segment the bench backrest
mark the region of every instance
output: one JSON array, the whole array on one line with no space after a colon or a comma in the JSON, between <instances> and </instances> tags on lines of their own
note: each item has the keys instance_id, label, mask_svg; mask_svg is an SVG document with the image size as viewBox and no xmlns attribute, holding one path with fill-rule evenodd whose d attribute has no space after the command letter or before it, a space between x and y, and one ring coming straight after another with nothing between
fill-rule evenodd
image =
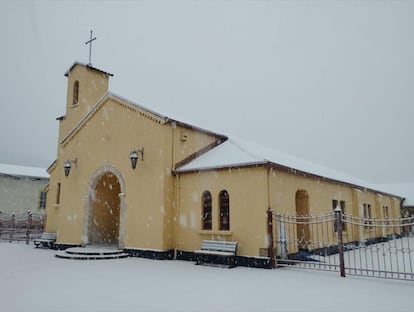
<instances>
[{"instance_id":1,"label":"bench backrest","mask_svg":"<svg viewBox=\"0 0 414 312\"><path fill-rule=\"evenodd\" d=\"M41 239L48 240L56 240L56 234L54 233L45 233L47 232L43 233L42 232Z\"/></svg>"},{"instance_id":2,"label":"bench backrest","mask_svg":"<svg viewBox=\"0 0 414 312\"><path fill-rule=\"evenodd\" d=\"M221 241L207 240L203 240L202 242L201 249L204 250L214 251L229 252L236 253L238 242L228 241Z\"/></svg>"}]
</instances>

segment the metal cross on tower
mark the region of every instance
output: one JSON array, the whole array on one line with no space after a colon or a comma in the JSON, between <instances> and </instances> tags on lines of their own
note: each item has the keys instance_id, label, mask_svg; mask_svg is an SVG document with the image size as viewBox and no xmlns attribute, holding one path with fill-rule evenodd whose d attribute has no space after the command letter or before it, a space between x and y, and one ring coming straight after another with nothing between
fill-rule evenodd
<instances>
[{"instance_id":1,"label":"metal cross on tower","mask_svg":"<svg viewBox=\"0 0 414 312\"><path fill-rule=\"evenodd\" d=\"M89 48L89 61L88 65L91 66L92 66L91 59L92 42L93 41L97 39L96 37L92 38L92 29L90 32L90 38L89 40L85 42L85 44L89 44L90 45Z\"/></svg>"}]
</instances>

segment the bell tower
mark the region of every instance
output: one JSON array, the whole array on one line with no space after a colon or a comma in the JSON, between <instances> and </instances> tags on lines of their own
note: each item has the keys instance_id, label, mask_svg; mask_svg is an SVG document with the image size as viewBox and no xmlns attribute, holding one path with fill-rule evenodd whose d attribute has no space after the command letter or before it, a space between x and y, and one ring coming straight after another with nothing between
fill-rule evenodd
<instances>
[{"instance_id":1,"label":"bell tower","mask_svg":"<svg viewBox=\"0 0 414 312\"><path fill-rule=\"evenodd\" d=\"M65 74L68 79L67 89L66 108L65 116L60 118L60 139L66 136L93 107L108 91L109 87L109 77L114 76L107 72L103 71L91 66L76 62L70 68Z\"/></svg>"}]
</instances>

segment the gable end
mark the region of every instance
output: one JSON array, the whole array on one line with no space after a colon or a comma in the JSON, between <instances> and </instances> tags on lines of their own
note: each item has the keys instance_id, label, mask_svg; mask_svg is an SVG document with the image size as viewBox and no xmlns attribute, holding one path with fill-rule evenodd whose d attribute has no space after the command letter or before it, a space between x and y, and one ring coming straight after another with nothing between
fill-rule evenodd
<instances>
[{"instance_id":1,"label":"gable end","mask_svg":"<svg viewBox=\"0 0 414 312\"><path fill-rule=\"evenodd\" d=\"M106 93L95 105L80 121L63 139L60 143L64 146L66 146L85 126L100 110L108 100L111 100L122 107L127 109L144 117L154 122L161 124L165 124L167 120L144 110L139 107L135 105L118 98L110 93Z\"/></svg>"}]
</instances>

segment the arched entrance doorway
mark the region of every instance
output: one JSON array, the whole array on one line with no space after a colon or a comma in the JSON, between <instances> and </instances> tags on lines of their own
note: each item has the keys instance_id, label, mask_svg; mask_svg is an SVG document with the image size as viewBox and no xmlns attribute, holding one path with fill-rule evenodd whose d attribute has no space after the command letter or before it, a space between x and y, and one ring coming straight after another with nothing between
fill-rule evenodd
<instances>
[{"instance_id":1,"label":"arched entrance doorway","mask_svg":"<svg viewBox=\"0 0 414 312\"><path fill-rule=\"evenodd\" d=\"M297 233L298 247L300 250L307 249L310 241L310 228L308 223L309 221L309 197L308 193L304 190L297 190L295 198L296 207L297 221L298 221L296 235Z\"/></svg>"},{"instance_id":2,"label":"arched entrance doorway","mask_svg":"<svg viewBox=\"0 0 414 312\"><path fill-rule=\"evenodd\" d=\"M120 216L120 212L121 202L120 198L121 188L118 178L113 172L106 171L96 179L93 189L91 190L92 194L89 199L89 215L88 238L89 244L98 245L118 246L119 242Z\"/></svg>"}]
</instances>

